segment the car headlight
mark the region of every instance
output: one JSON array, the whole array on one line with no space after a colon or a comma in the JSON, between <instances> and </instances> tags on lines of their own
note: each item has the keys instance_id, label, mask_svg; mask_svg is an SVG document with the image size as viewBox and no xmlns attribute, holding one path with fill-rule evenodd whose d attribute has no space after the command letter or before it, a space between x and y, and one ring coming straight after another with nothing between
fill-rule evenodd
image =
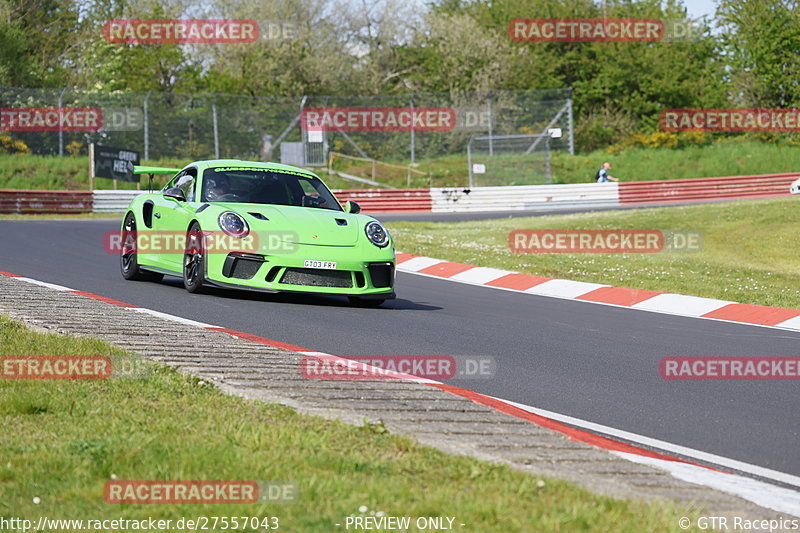
<instances>
[{"instance_id":1,"label":"car headlight","mask_svg":"<svg viewBox=\"0 0 800 533\"><path fill-rule=\"evenodd\" d=\"M243 217L232 211L227 211L219 215L218 222L221 229L227 234L234 237L241 238L249 234L249 227Z\"/></svg>"},{"instance_id":2,"label":"car headlight","mask_svg":"<svg viewBox=\"0 0 800 533\"><path fill-rule=\"evenodd\" d=\"M379 223L375 221L370 221L365 227L365 232L369 240L375 245L381 248L386 247L389 242L389 235L385 228Z\"/></svg>"}]
</instances>

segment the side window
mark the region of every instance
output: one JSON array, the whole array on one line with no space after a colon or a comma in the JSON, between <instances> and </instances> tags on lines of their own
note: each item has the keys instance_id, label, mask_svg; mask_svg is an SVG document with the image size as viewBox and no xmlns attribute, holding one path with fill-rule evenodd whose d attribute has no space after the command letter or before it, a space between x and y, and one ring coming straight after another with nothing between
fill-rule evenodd
<instances>
[{"instance_id":1,"label":"side window","mask_svg":"<svg viewBox=\"0 0 800 533\"><path fill-rule=\"evenodd\" d=\"M319 193L309 181L304 179L299 179L298 181L303 190L303 193L308 196L319 196Z\"/></svg>"},{"instance_id":2,"label":"side window","mask_svg":"<svg viewBox=\"0 0 800 533\"><path fill-rule=\"evenodd\" d=\"M173 178L168 181L166 185L162 188L162 192L166 191L167 189L175 187L176 182L184 175L184 171L179 171Z\"/></svg>"},{"instance_id":3,"label":"side window","mask_svg":"<svg viewBox=\"0 0 800 533\"><path fill-rule=\"evenodd\" d=\"M185 170L183 175L178 177L174 186L180 188L183 192L185 197L188 202L194 202L194 192L197 170L193 168Z\"/></svg>"}]
</instances>

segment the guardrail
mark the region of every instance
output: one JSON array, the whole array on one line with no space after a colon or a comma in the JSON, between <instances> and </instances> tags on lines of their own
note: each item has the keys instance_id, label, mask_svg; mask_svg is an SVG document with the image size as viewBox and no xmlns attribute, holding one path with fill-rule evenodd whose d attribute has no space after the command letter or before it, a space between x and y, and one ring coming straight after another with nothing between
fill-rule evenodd
<instances>
[{"instance_id":1,"label":"guardrail","mask_svg":"<svg viewBox=\"0 0 800 533\"><path fill-rule=\"evenodd\" d=\"M432 208L431 189L353 189L351 190L335 190L334 192L339 200L343 202L350 200L356 201L365 212L410 212L417 211L430 212Z\"/></svg>"},{"instance_id":2,"label":"guardrail","mask_svg":"<svg viewBox=\"0 0 800 533\"><path fill-rule=\"evenodd\" d=\"M619 182L619 199L622 204L641 203L659 203L712 200L758 198L788 195L793 181L800 177L800 173L771 174L691 179L648 181L650 182Z\"/></svg>"},{"instance_id":3,"label":"guardrail","mask_svg":"<svg viewBox=\"0 0 800 533\"><path fill-rule=\"evenodd\" d=\"M540 209L545 210L575 207L612 207L618 205L618 183L588 183L582 184L548 185L484 187L470 189L458 188L431 188L431 195L433 200L432 211L437 212L533 210Z\"/></svg>"},{"instance_id":4,"label":"guardrail","mask_svg":"<svg viewBox=\"0 0 800 533\"><path fill-rule=\"evenodd\" d=\"M365 212L410 211L431 211L431 197L429 189L348 189L348 190L333 190L340 201L355 200ZM145 192L133 190L95 190L94 195L94 212L116 213L123 212L134 197Z\"/></svg>"},{"instance_id":5,"label":"guardrail","mask_svg":"<svg viewBox=\"0 0 800 533\"><path fill-rule=\"evenodd\" d=\"M122 213L126 210L132 199L140 194L146 193L148 191L136 190L93 190L94 200L94 212L101 213Z\"/></svg>"},{"instance_id":6,"label":"guardrail","mask_svg":"<svg viewBox=\"0 0 800 533\"><path fill-rule=\"evenodd\" d=\"M774 197L788 195L791 184L800 177L800 172L775 174L641 182L597 183L495 187L410 189L350 189L334 191L340 201L354 200L360 204L364 212L453 212L476 211L552 210L576 207L612 207L624 204L644 204ZM135 196L146 191L129 190L61 191L0 190L0 213L121 213Z\"/></svg>"},{"instance_id":7,"label":"guardrail","mask_svg":"<svg viewBox=\"0 0 800 533\"><path fill-rule=\"evenodd\" d=\"M76 214L91 213L93 209L93 194L88 191L54 191L32 190L8 190L0 189L0 214Z\"/></svg>"}]
</instances>

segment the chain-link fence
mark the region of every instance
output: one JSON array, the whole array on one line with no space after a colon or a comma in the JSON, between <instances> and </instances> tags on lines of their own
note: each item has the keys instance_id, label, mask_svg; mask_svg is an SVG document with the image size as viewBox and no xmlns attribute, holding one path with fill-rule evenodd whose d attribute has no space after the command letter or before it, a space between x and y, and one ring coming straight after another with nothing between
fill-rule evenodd
<instances>
[{"instance_id":1,"label":"chain-link fence","mask_svg":"<svg viewBox=\"0 0 800 533\"><path fill-rule=\"evenodd\" d=\"M469 184L470 188L477 186L498 186L550 184L552 180L550 146L555 139L549 134L523 135L473 136L467 146Z\"/></svg>"},{"instance_id":2,"label":"chain-link fence","mask_svg":"<svg viewBox=\"0 0 800 533\"><path fill-rule=\"evenodd\" d=\"M563 129L563 137L550 140L550 150L574 152L570 90L468 92L359 97L254 97L216 94L116 93L109 94L65 89L23 89L1 88L0 93L0 131L26 144L34 154L61 155L84 153L89 142L140 151L143 159L180 158L184 159L231 158L283 161L308 166L324 165L330 151L366 158L414 163L452 154L465 154L470 138L477 135L500 136L504 135L541 134L554 127Z\"/></svg>"}]
</instances>

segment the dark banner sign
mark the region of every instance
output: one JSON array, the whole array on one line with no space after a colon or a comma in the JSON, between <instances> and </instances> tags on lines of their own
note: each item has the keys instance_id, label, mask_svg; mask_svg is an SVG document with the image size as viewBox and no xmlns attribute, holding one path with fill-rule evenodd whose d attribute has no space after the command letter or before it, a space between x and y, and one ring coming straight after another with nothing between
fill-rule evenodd
<instances>
[{"instance_id":1,"label":"dark banner sign","mask_svg":"<svg viewBox=\"0 0 800 533\"><path fill-rule=\"evenodd\" d=\"M96 145L94 149L94 169L95 177L100 177L113 179L130 182L139 182L139 175L133 175L133 165L140 165L140 157L139 152L131 150Z\"/></svg>"}]
</instances>

